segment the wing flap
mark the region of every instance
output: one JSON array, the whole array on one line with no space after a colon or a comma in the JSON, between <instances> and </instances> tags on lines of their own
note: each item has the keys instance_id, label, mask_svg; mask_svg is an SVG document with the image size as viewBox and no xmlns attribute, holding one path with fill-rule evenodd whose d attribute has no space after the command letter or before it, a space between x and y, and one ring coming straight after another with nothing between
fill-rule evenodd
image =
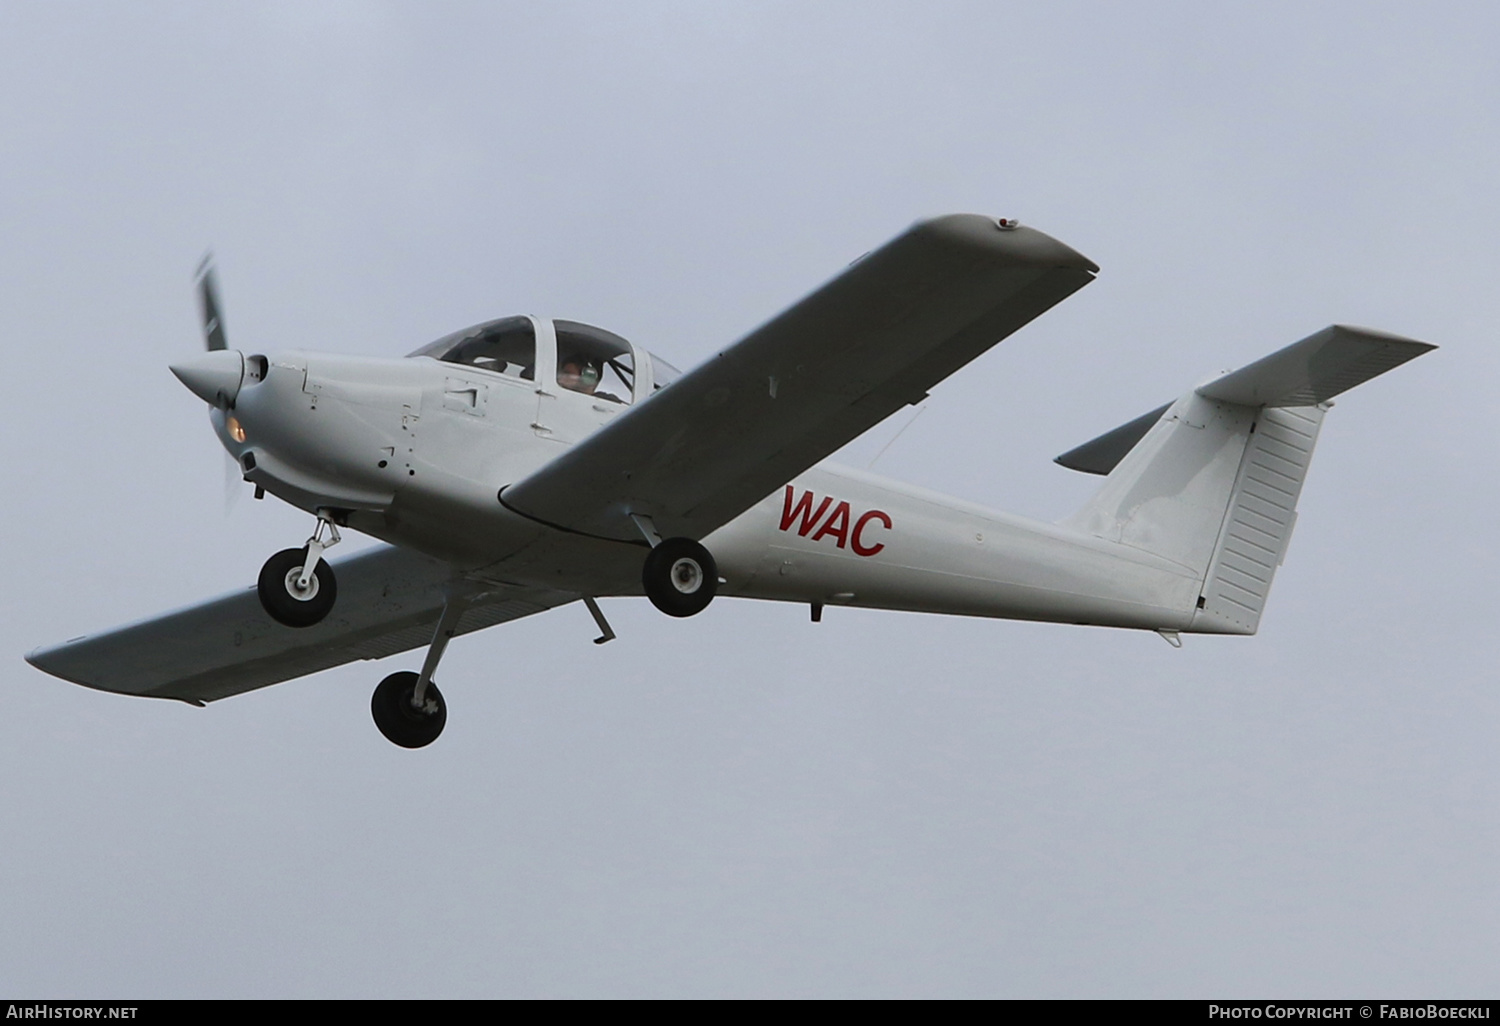
<instances>
[{"instance_id":1,"label":"wing flap","mask_svg":"<svg viewBox=\"0 0 1500 1026\"><path fill-rule=\"evenodd\" d=\"M628 514L650 516L661 534L701 538L895 411L924 397L931 387L1091 280L1098 267L1062 243L1028 228L1001 229L992 218L957 215L922 223L860 260L822 288L501 494L506 506L535 520L599 537L625 541L641 539Z\"/></svg>"},{"instance_id":2,"label":"wing flap","mask_svg":"<svg viewBox=\"0 0 1500 1026\"><path fill-rule=\"evenodd\" d=\"M361 659L376 659L429 644L444 602L444 589L454 575L449 565L403 550L384 546L334 564L339 583L339 600L327 620L306 629L287 628L266 616L253 587L174 612L30 653L26 661L48 673L90 688L128 694L206 703ZM546 610L578 598L575 594L514 586L486 586L461 617L455 633L462 634Z\"/></svg>"}]
</instances>

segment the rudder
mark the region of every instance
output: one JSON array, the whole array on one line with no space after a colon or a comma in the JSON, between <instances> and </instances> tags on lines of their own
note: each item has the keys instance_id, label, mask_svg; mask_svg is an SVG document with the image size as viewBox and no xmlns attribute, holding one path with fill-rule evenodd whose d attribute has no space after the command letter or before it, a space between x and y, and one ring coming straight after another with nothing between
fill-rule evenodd
<instances>
[{"instance_id":1,"label":"rudder","mask_svg":"<svg viewBox=\"0 0 1500 1026\"><path fill-rule=\"evenodd\" d=\"M1321 406L1260 409L1246 447L1189 631L1205 633L1255 634L1277 568L1283 560L1297 517L1296 507L1326 409Z\"/></svg>"}]
</instances>

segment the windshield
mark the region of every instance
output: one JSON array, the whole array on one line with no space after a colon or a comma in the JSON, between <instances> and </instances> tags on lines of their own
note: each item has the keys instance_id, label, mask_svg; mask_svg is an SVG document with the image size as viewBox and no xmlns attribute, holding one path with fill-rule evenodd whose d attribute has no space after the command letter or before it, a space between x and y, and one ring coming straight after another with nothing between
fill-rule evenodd
<instances>
[{"instance_id":1,"label":"windshield","mask_svg":"<svg viewBox=\"0 0 1500 1026\"><path fill-rule=\"evenodd\" d=\"M451 334L420 348L409 355L413 357L426 356L448 363L462 364L526 380L534 380L536 360L535 332L531 320L523 315L492 321Z\"/></svg>"}]
</instances>

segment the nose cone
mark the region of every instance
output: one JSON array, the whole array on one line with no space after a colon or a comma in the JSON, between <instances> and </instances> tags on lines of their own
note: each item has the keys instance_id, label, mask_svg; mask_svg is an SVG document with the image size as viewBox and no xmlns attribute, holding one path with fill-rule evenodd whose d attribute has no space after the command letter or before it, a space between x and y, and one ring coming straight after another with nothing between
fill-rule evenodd
<instances>
[{"instance_id":1,"label":"nose cone","mask_svg":"<svg viewBox=\"0 0 1500 1026\"><path fill-rule=\"evenodd\" d=\"M244 376L244 355L236 350L218 350L204 353L192 359L170 365L170 370L187 388L211 405L217 406L221 401L230 405L234 403Z\"/></svg>"}]
</instances>

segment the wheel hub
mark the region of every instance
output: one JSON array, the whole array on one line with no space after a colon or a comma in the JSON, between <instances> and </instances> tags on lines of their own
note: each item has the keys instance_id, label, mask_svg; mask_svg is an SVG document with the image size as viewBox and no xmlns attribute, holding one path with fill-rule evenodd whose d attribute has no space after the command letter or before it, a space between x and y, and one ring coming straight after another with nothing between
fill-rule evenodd
<instances>
[{"instance_id":1,"label":"wheel hub","mask_svg":"<svg viewBox=\"0 0 1500 1026\"><path fill-rule=\"evenodd\" d=\"M684 594L695 594L703 584L703 570L695 560L684 558L676 561L672 567L670 577L675 589Z\"/></svg>"},{"instance_id":2,"label":"wheel hub","mask_svg":"<svg viewBox=\"0 0 1500 1026\"><path fill-rule=\"evenodd\" d=\"M319 580L316 574L310 575L308 584L305 588L300 585L302 573L302 567L298 566L288 572L285 578L285 585L288 595L299 601L309 601L316 597L320 588Z\"/></svg>"},{"instance_id":3,"label":"wheel hub","mask_svg":"<svg viewBox=\"0 0 1500 1026\"><path fill-rule=\"evenodd\" d=\"M431 696L426 697L423 702L417 703L415 696L415 687L400 704L404 706L408 714L414 719L421 720L436 715L441 707Z\"/></svg>"}]
</instances>

